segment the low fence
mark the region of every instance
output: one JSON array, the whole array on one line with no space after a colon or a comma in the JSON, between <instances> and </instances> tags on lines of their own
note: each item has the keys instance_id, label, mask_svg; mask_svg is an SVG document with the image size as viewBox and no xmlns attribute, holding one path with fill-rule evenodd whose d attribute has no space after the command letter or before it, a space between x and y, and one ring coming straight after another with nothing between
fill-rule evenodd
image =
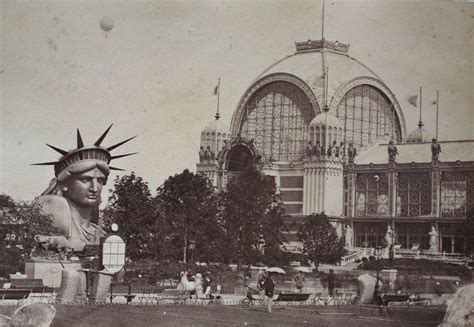
<instances>
[{"instance_id":1,"label":"low fence","mask_svg":"<svg viewBox=\"0 0 474 327\"><path fill-rule=\"evenodd\" d=\"M393 248L394 258L424 259L441 261L455 263L463 264L470 260L465 256L461 253L455 253L439 252L408 249L401 249ZM361 248L357 250L357 251L346 256L341 257L340 261L341 265L346 265L357 260L365 257L376 256L376 252L374 248ZM380 249L380 253L377 253L377 255L383 258L388 258L389 254L387 249Z\"/></svg>"},{"instance_id":2,"label":"low fence","mask_svg":"<svg viewBox=\"0 0 474 327\"><path fill-rule=\"evenodd\" d=\"M469 258L460 253L452 253L440 252L426 251L426 252L418 250L404 249L394 249L394 258L404 258L425 259L443 261L447 262L456 263L465 263Z\"/></svg>"},{"instance_id":3,"label":"low fence","mask_svg":"<svg viewBox=\"0 0 474 327\"><path fill-rule=\"evenodd\" d=\"M362 251L360 250L345 256L342 256L340 260L340 265L343 266L344 266L350 263L354 262L362 257Z\"/></svg>"}]
</instances>

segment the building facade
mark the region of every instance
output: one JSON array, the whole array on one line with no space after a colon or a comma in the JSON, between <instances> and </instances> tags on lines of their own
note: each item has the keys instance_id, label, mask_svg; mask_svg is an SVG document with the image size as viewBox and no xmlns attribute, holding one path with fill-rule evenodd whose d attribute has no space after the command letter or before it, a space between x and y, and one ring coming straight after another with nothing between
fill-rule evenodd
<instances>
[{"instance_id":1,"label":"building facade","mask_svg":"<svg viewBox=\"0 0 474 327\"><path fill-rule=\"evenodd\" d=\"M418 128L408 135L402 109L394 94L378 75L365 65L349 55L349 45L323 40L296 43L296 52L273 64L260 74L243 94L233 114L230 129L222 125L218 116L202 131L200 156L197 171L209 177L217 188L224 188L229 178L257 160L265 174L274 177L287 212L286 223L302 222L305 215L323 212L330 217L342 237L350 230L352 247L373 247L386 245L387 230L391 231L392 242L408 249L415 247L451 253L462 252L468 240L461 236L459 228L474 207L474 140L450 141L439 142L432 139L420 120ZM290 249L298 250L299 245L294 227L286 236Z\"/></svg>"}]
</instances>

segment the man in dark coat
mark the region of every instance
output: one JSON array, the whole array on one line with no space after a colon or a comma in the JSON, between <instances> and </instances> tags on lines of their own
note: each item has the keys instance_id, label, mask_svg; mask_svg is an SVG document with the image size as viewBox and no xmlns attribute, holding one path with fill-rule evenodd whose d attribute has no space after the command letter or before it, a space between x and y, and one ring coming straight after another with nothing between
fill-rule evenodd
<instances>
[{"instance_id":1,"label":"man in dark coat","mask_svg":"<svg viewBox=\"0 0 474 327\"><path fill-rule=\"evenodd\" d=\"M274 293L275 279L274 281L273 275L271 272L265 280L264 285L265 296L267 305L267 310L270 314L271 312L272 300Z\"/></svg>"}]
</instances>

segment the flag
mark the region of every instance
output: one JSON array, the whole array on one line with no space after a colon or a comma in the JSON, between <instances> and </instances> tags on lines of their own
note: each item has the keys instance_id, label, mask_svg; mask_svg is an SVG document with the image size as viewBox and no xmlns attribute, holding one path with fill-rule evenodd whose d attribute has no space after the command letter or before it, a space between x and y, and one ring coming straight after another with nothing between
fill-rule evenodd
<instances>
[{"instance_id":1,"label":"flag","mask_svg":"<svg viewBox=\"0 0 474 327\"><path fill-rule=\"evenodd\" d=\"M214 95L218 95L219 91L220 81L219 82L214 89Z\"/></svg>"},{"instance_id":2,"label":"flag","mask_svg":"<svg viewBox=\"0 0 474 327\"><path fill-rule=\"evenodd\" d=\"M418 95L413 95L408 97L408 102L415 107L417 107L417 101Z\"/></svg>"}]
</instances>

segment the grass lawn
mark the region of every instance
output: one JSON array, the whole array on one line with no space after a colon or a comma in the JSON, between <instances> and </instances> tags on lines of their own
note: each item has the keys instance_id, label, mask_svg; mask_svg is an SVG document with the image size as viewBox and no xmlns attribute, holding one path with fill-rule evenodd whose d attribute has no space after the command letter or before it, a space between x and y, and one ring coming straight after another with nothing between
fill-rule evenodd
<instances>
[{"instance_id":1,"label":"grass lawn","mask_svg":"<svg viewBox=\"0 0 474 327\"><path fill-rule=\"evenodd\" d=\"M267 313L263 307L252 306L247 308L239 306L210 305L206 306L180 305L163 305L149 306L127 305L56 305L57 313L52 325L56 327L63 326L160 326L284 326L381 326L437 326L442 320L444 314L441 308L412 308L408 311L404 308L395 308L392 317L380 317L377 313L377 309L350 307L345 308L304 306L273 306L273 313ZM9 315L17 308L13 306L0 305L0 313Z\"/></svg>"}]
</instances>

